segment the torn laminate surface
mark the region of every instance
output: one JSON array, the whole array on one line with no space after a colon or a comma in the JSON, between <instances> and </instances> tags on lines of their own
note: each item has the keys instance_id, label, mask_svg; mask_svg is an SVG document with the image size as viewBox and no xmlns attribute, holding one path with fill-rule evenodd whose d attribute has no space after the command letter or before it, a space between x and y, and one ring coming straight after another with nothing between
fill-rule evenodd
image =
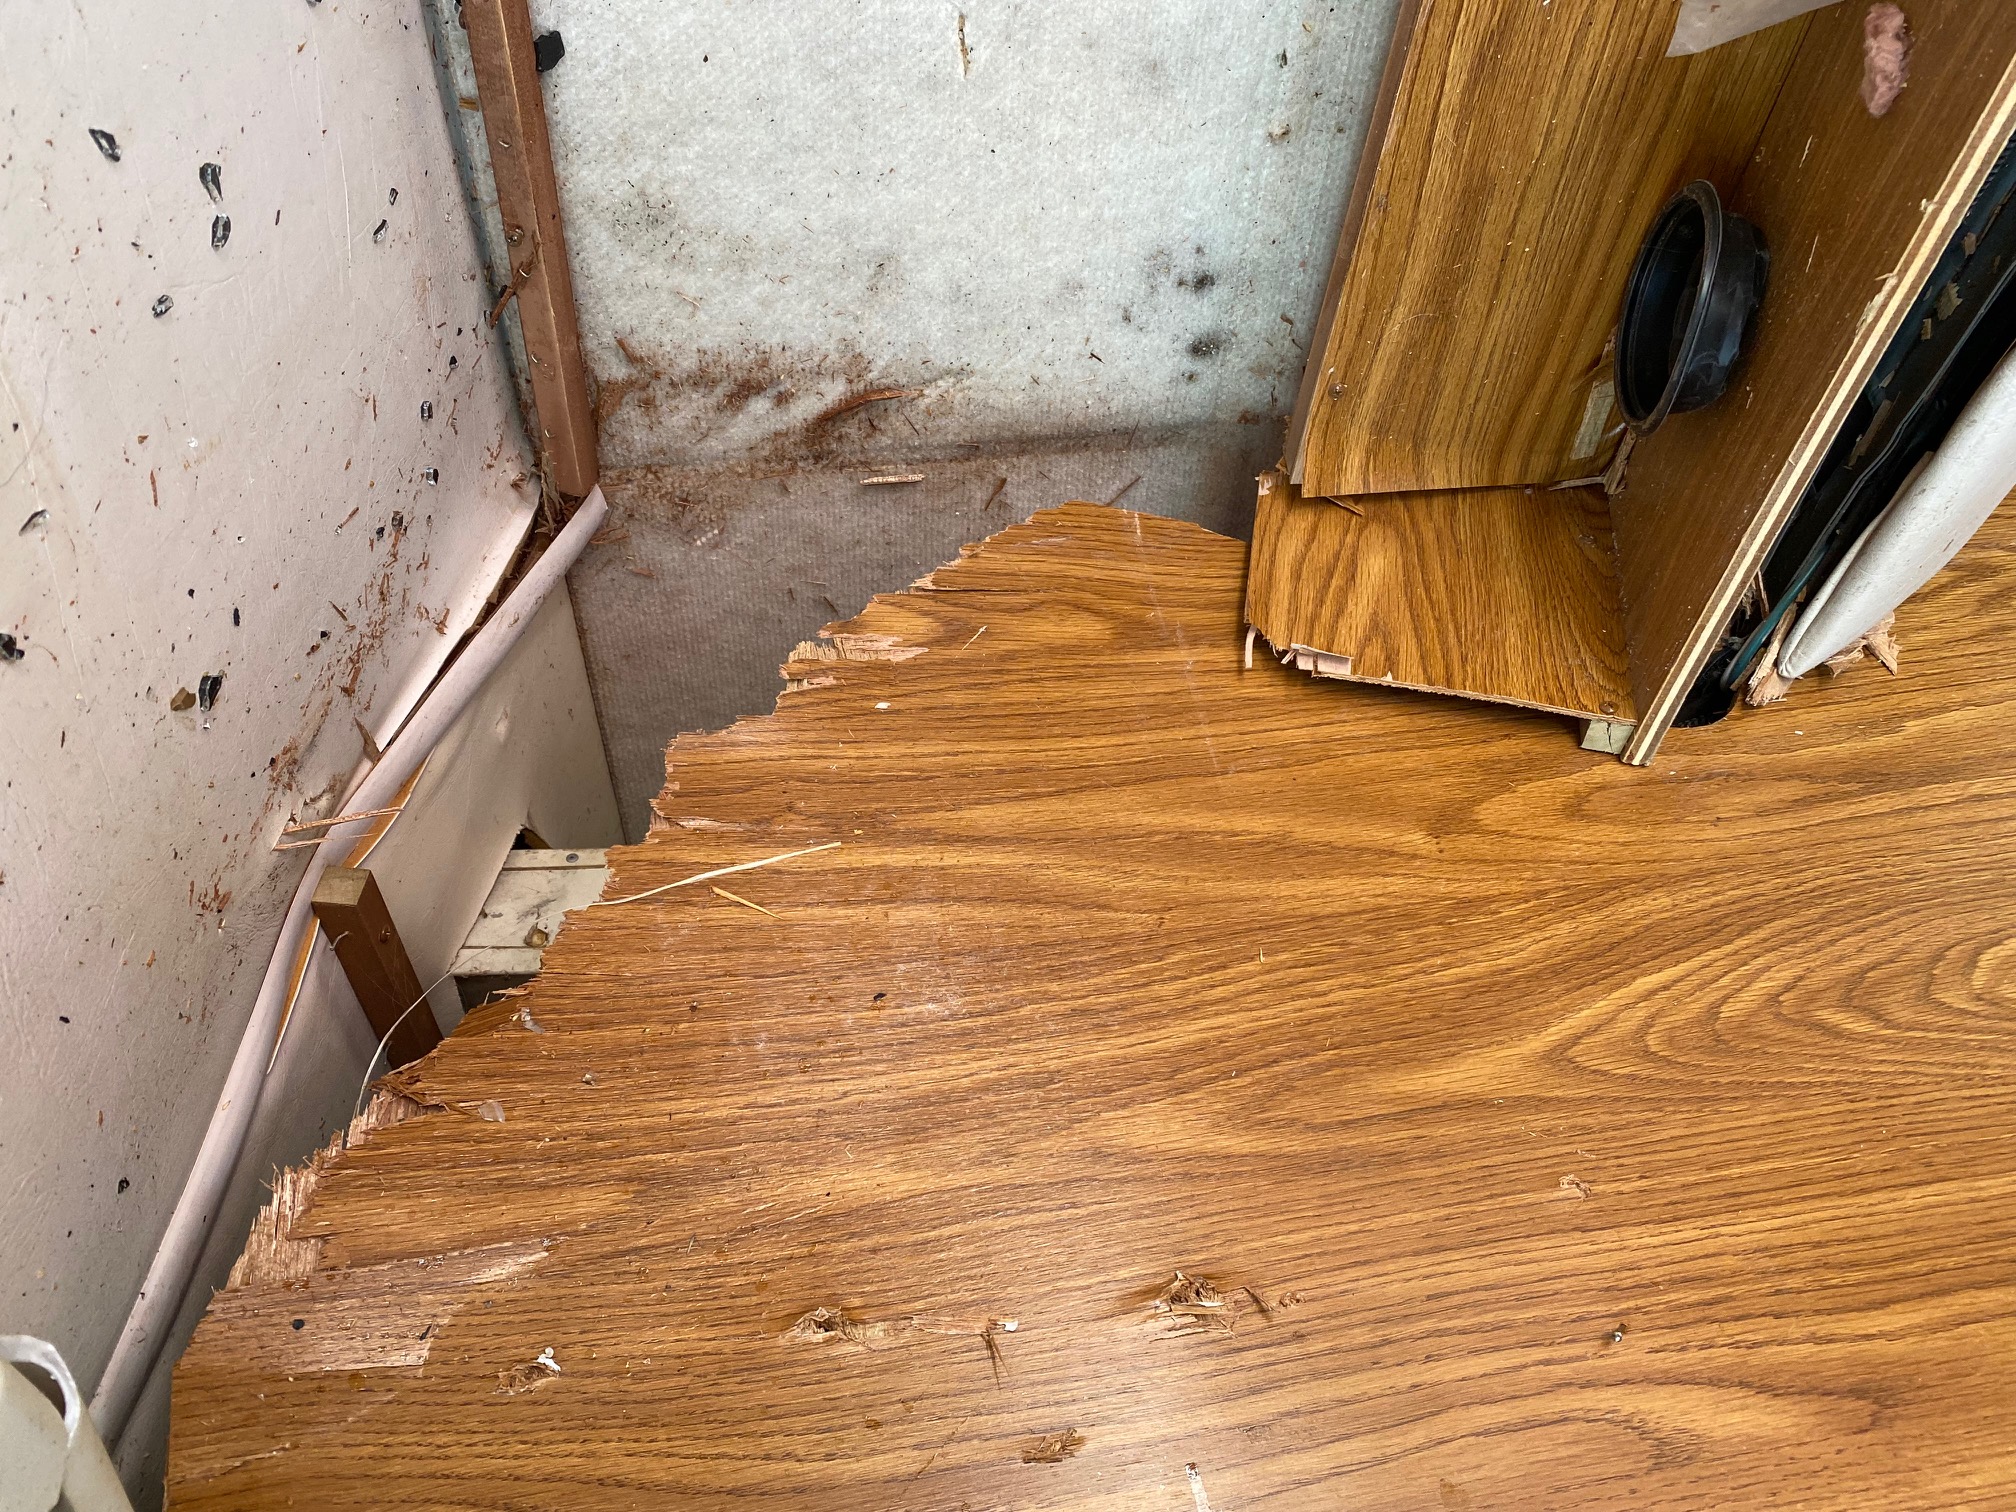
<instances>
[{"instance_id":1,"label":"torn laminate surface","mask_svg":"<svg viewBox=\"0 0 2016 1512\"><path fill-rule=\"evenodd\" d=\"M777 714L675 742L655 833L613 856L612 897L835 839L842 845L734 878L769 918L692 887L572 916L526 997L479 1011L395 1084L431 1107L331 1158L295 1234L321 1244L312 1280L225 1293L177 1369L169 1483L175 1509L984 1508L1254 1512L1336 1506L1944 1508L2016 1498L2016 1153L2006 1111L2016 1056L2016 790L2004 739L2016 709L2016 521L1998 516L1903 618L1905 676L1851 673L1824 694L1673 736L1656 772L1581 751L1559 718L1315 682L1268 662L1239 670L1244 547L1183 524L1075 505L1013 528L844 627L873 659L799 660ZM379 1316L431 1329L425 1363L342 1370L310 1335L345 1316L369 1267L398 1276ZM502 1245L536 1261L436 1293L431 1261Z\"/></svg>"},{"instance_id":2,"label":"torn laminate surface","mask_svg":"<svg viewBox=\"0 0 2016 1512\"><path fill-rule=\"evenodd\" d=\"M1281 653L1297 647L1326 654L1323 675L1459 695L1580 716L1628 721L1634 718L1607 498L1599 487L1561 490L1499 489L1355 497L1347 506L1303 496L1275 473L1262 477L1247 590L1247 620Z\"/></svg>"},{"instance_id":3,"label":"torn laminate surface","mask_svg":"<svg viewBox=\"0 0 2016 1512\"><path fill-rule=\"evenodd\" d=\"M1757 141L1805 24L1804 17L1692 57L1664 57L1677 13L1677 0L1442 0L1401 6L1398 79L1386 79L1352 201L1288 444L1292 478L1312 496L1541 484L1594 473L1609 406L1606 348L1637 246L1663 202L1692 178L1732 188Z\"/></svg>"}]
</instances>

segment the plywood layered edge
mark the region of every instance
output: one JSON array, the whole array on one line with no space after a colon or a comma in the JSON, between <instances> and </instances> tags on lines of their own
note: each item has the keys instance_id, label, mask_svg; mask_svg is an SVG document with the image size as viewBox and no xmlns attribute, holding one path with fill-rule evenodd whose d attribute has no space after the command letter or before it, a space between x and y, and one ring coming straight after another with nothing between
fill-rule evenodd
<instances>
[{"instance_id":1,"label":"plywood layered edge","mask_svg":"<svg viewBox=\"0 0 2016 1512\"><path fill-rule=\"evenodd\" d=\"M1475 698L1579 717L1621 722L1635 721L1607 499L1600 489L1495 489L1357 497L1345 504L1305 496L1277 472L1261 477L1246 600L1247 622L1279 652L1320 676Z\"/></svg>"}]
</instances>

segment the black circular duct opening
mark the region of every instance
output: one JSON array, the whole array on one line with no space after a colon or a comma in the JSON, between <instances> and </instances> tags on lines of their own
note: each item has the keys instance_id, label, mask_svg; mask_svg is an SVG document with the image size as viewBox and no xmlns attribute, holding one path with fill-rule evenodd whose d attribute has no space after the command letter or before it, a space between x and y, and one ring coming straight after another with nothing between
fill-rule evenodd
<instances>
[{"instance_id":1,"label":"black circular duct opening","mask_svg":"<svg viewBox=\"0 0 2016 1512\"><path fill-rule=\"evenodd\" d=\"M1616 392L1620 407L1635 433L1648 434L1670 414L1700 408L1723 394L1766 286L1770 256L1756 227L1740 217L1725 214L1714 186L1704 180L1689 184L1663 208L1639 250L1627 284L1616 349Z\"/></svg>"}]
</instances>

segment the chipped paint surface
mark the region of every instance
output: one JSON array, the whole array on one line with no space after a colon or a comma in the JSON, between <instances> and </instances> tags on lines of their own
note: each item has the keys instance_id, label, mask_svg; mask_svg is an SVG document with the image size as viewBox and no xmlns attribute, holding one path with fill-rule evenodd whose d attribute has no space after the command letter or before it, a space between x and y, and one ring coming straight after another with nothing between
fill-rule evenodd
<instances>
[{"instance_id":1,"label":"chipped paint surface","mask_svg":"<svg viewBox=\"0 0 2016 1512\"><path fill-rule=\"evenodd\" d=\"M844 8L730 3L669 8L646 0L536 0L534 22L566 35L566 61L544 78L587 358L600 385L605 467L850 460L896 437L936 447L1026 445L1038 439L1286 414L1291 404L1394 15L1394 0L1143 7L1016 0L960 7L916 0L869 0Z\"/></svg>"},{"instance_id":2,"label":"chipped paint surface","mask_svg":"<svg viewBox=\"0 0 2016 1512\"><path fill-rule=\"evenodd\" d=\"M14 1323L58 1340L87 1383L95 1378L182 1183L302 860L269 850L287 820L330 811L371 742L386 741L489 593L530 516L515 411L482 323L484 294L423 32L401 9L326 1L139 18L98 8L36 7L18 13L0 60L0 477L0 625L25 654L0 668L0 1026L13 1070L0 1102L8 1232L0 1263Z\"/></svg>"}]
</instances>

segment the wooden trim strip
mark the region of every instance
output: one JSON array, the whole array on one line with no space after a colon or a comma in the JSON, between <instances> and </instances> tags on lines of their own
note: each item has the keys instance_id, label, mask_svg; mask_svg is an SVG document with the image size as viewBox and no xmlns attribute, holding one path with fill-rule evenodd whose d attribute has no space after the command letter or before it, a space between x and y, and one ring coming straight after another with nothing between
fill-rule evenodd
<instances>
[{"instance_id":1,"label":"wooden trim strip","mask_svg":"<svg viewBox=\"0 0 2016 1512\"><path fill-rule=\"evenodd\" d=\"M510 289L515 289L536 412L538 454L549 486L565 499L583 498L598 482L596 433L582 352L550 143L527 0L464 0L461 13L468 35L507 248L511 257Z\"/></svg>"}]
</instances>

